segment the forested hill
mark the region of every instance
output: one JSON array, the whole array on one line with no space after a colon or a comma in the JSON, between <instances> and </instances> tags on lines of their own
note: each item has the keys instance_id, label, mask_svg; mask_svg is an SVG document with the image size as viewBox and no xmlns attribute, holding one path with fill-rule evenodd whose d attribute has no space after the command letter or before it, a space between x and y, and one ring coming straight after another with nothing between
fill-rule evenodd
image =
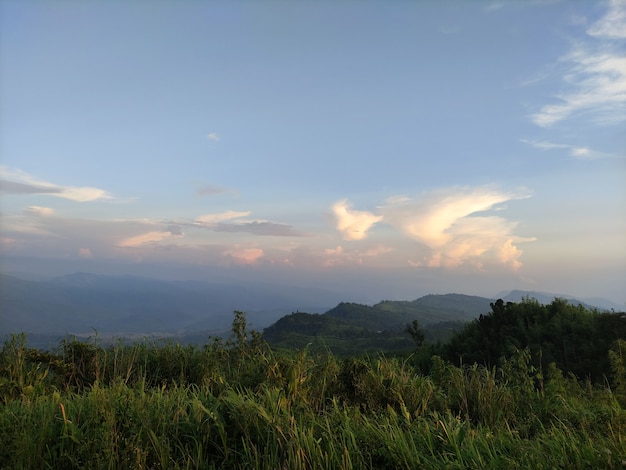
<instances>
[{"instance_id":1,"label":"forested hill","mask_svg":"<svg viewBox=\"0 0 626 470\"><path fill-rule=\"evenodd\" d=\"M493 304L490 312L469 323L451 338L440 353L449 360L458 364L468 364L477 363L492 367L501 363L503 357L509 357L514 351L527 349L532 356L534 366L539 370L547 370L552 362L563 372L570 372L582 379L589 378L599 383L611 374L608 351L617 339L626 339L626 312L600 312L594 309L589 310L581 305L574 305L563 299L557 298L545 305L534 299L526 299L518 303L506 302L500 299Z\"/></svg>"},{"instance_id":2,"label":"forested hill","mask_svg":"<svg viewBox=\"0 0 626 470\"><path fill-rule=\"evenodd\" d=\"M442 295L428 295L412 301L394 301L386 300L372 306L343 302L323 314L313 314L298 312L285 316L264 330L264 336L267 341L275 346L288 348L303 347L310 343L323 342L323 346L332 348L334 353L350 353L374 349L385 350L393 350L406 349L412 347L412 339L405 332L406 325L416 320L423 326L426 339L433 342L447 340L453 332L461 329L465 323L489 311L493 299L457 294L446 294Z\"/></svg>"}]
</instances>

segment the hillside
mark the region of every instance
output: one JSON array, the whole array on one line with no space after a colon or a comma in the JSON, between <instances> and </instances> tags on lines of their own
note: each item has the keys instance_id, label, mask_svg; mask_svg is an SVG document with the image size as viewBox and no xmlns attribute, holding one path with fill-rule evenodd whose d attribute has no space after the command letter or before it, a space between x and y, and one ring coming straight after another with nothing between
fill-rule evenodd
<instances>
[{"instance_id":1,"label":"hillside","mask_svg":"<svg viewBox=\"0 0 626 470\"><path fill-rule=\"evenodd\" d=\"M372 306L342 302L332 309L321 315L298 312L284 317L263 331L265 339L275 347L288 348L318 347L332 350L335 354L346 355L374 350L391 351L411 349L414 345L410 337L404 330L407 325L416 319L424 329L426 340L431 342L446 341L454 331L460 330L465 323L489 311L492 300L486 298L456 294L444 295L428 295L412 301L394 301L386 300Z\"/></svg>"}]
</instances>

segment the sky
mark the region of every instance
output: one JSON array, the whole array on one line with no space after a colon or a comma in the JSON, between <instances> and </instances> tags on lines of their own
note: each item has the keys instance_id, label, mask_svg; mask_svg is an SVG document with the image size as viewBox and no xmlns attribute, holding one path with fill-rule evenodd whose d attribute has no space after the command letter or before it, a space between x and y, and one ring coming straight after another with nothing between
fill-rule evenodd
<instances>
[{"instance_id":1,"label":"sky","mask_svg":"<svg viewBox=\"0 0 626 470\"><path fill-rule=\"evenodd\" d=\"M3 272L59 272L76 270L180 278L224 278L344 288L348 300L413 299L423 294L452 292L491 296L508 289L526 289L585 297L600 296L625 305L626 288L626 1L398 1L122 2L0 1L0 267Z\"/></svg>"}]
</instances>

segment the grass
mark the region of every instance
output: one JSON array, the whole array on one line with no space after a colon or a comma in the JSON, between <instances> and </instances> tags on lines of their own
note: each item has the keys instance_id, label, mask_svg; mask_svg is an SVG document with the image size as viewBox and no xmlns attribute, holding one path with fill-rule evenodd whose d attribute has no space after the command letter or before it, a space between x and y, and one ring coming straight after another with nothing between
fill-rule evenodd
<instances>
[{"instance_id":1,"label":"grass","mask_svg":"<svg viewBox=\"0 0 626 470\"><path fill-rule=\"evenodd\" d=\"M623 341L613 347L614 376L602 386L581 382L552 367L544 373L533 368L527 351L519 351L496 369L472 365L457 367L434 357L429 375L422 375L409 358L372 357L340 359L328 354L274 352L247 331L242 313L233 324L233 338L225 343L215 340L203 348L173 344L98 347L96 343L65 342L54 355L26 348L24 336L15 336L6 342L0 353L0 468L10 469L39 468L91 468L178 469L197 468L324 469L607 468L626 468L626 413L623 408Z\"/></svg>"}]
</instances>

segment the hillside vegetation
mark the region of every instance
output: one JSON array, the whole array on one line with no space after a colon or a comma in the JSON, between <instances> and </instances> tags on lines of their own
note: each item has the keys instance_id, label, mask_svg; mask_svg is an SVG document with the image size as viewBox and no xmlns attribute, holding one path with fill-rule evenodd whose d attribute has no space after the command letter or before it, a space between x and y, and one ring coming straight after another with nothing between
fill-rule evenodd
<instances>
[{"instance_id":1,"label":"hillside vegetation","mask_svg":"<svg viewBox=\"0 0 626 470\"><path fill-rule=\"evenodd\" d=\"M422 325L427 341L434 343L448 340L454 332L461 329L466 322L475 318L489 309L490 300L486 298L456 294L428 295L413 301L383 301L372 306L342 302L324 314L313 314L298 312L283 317L272 325L264 329L264 338L274 347L291 349L308 347L315 352L329 350L342 357L369 352L383 351L387 352L408 351L413 345L413 341L406 332L406 326L416 320Z\"/></svg>"},{"instance_id":2,"label":"hillside vegetation","mask_svg":"<svg viewBox=\"0 0 626 470\"><path fill-rule=\"evenodd\" d=\"M492 311L467 324L462 331L452 337L440 352L450 360L457 364L470 364L476 362L490 367L498 364L501 357L510 355L515 350L528 349L535 367L545 370L551 363L555 363L561 369L571 373L581 379L589 378L596 382L602 382L611 372L607 350L609 346L619 339L626 339L626 314L602 312L587 309L581 305L573 305L562 299L554 299L549 305L543 305L533 299L527 299L518 303L497 301L491 305Z\"/></svg>"},{"instance_id":3,"label":"hillside vegetation","mask_svg":"<svg viewBox=\"0 0 626 470\"><path fill-rule=\"evenodd\" d=\"M464 363L459 366L436 355L421 363L430 346L423 346L413 355L389 357L378 355L340 359L331 354L314 354L307 349L296 352L272 350L257 332L248 331L245 315L236 311L230 340L211 339L205 347L147 344L100 346L96 342L64 341L55 353L26 348L23 334L10 338L0 352L0 468L179 468L342 469L369 468L395 469L500 468L623 468L626 464L626 346L623 337L609 342L607 327L615 337L624 325L624 314L601 314L576 307L577 314L557 304L545 306L524 303L517 305L495 302L492 310L454 336L441 350ZM536 353L530 348L518 348L536 327L557 324L559 320L564 329L579 321L596 332L586 336L595 346L579 343L575 368L594 362L590 356L603 348L609 371L604 381L593 384L584 373L577 377L554 363L535 367ZM503 354L490 365L483 354L472 364L467 359L478 329L485 338L504 338ZM563 341L555 336L559 344L543 343L556 352ZM497 350L485 347L484 353L498 354ZM582 337L582 331L572 330L572 335ZM519 312L536 312L527 318Z\"/></svg>"}]
</instances>

